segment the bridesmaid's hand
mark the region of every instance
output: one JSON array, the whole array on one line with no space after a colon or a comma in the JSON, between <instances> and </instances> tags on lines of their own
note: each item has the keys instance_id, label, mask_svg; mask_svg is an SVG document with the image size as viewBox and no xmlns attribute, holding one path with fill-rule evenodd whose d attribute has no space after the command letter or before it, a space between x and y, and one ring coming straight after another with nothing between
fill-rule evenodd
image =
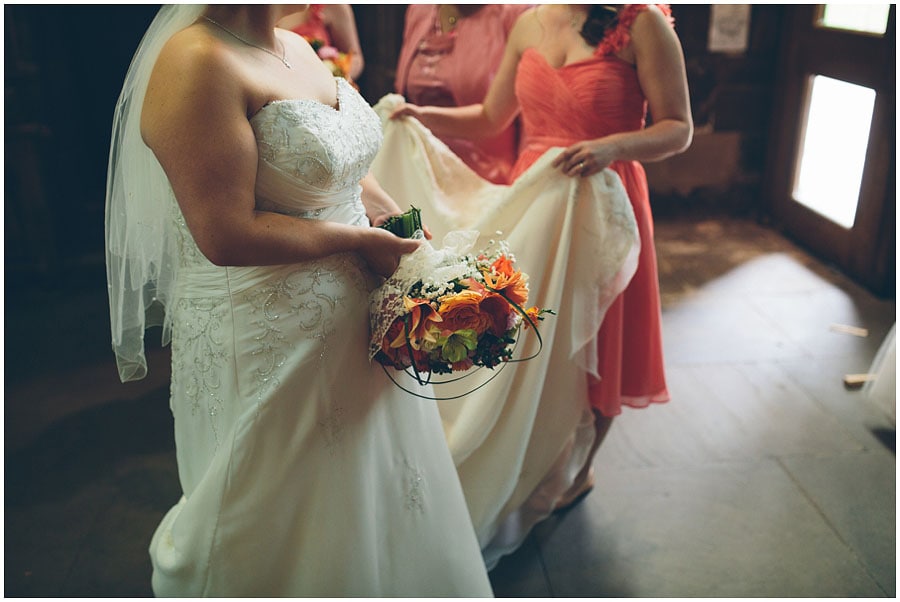
<instances>
[{"instance_id":1,"label":"bridesmaid's hand","mask_svg":"<svg viewBox=\"0 0 900 602\"><path fill-rule=\"evenodd\" d=\"M404 102L399 105L392 111L388 118L392 120L407 116L413 117L421 121L421 114L420 107L416 105Z\"/></svg>"},{"instance_id":2,"label":"bridesmaid's hand","mask_svg":"<svg viewBox=\"0 0 900 602\"><path fill-rule=\"evenodd\" d=\"M566 175L572 177L587 177L600 172L616 159L616 149L614 145L601 139L582 141L572 145L559 154L552 164L553 167L558 167Z\"/></svg>"}]
</instances>

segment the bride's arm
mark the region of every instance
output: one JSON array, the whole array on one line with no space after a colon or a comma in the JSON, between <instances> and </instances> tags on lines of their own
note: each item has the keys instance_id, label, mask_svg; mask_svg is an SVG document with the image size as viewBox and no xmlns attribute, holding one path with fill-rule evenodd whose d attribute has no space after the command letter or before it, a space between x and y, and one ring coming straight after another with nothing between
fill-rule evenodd
<instances>
[{"instance_id":1,"label":"bride's arm","mask_svg":"<svg viewBox=\"0 0 900 602\"><path fill-rule=\"evenodd\" d=\"M372 226L381 226L389 218L395 215L400 215L403 211L386 191L382 188L373 174L369 173L361 182L362 190L362 201L366 209L366 213ZM423 224L422 229L426 239L431 240L433 235L427 225Z\"/></svg>"},{"instance_id":2,"label":"bride's arm","mask_svg":"<svg viewBox=\"0 0 900 602\"><path fill-rule=\"evenodd\" d=\"M379 226L392 216L401 214L403 212L394 200L383 189L372 174L370 172L361 182L362 190L361 197L366 210L367 217L373 226Z\"/></svg>"},{"instance_id":3,"label":"bride's arm","mask_svg":"<svg viewBox=\"0 0 900 602\"><path fill-rule=\"evenodd\" d=\"M519 112L518 102L515 95L515 79L518 63L535 26L533 8L526 11L519 17L510 33L500 65L483 102L479 104L455 107L420 106L404 103L392 112L389 118L394 119L405 116L411 116L419 120L437 136L476 139L493 137L509 127Z\"/></svg>"},{"instance_id":4,"label":"bride's arm","mask_svg":"<svg viewBox=\"0 0 900 602\"><path fill-rule=\"evenodd\" d=\"M144 139L166 172L188 227L201 252L216 265L267 265L300 262L343 252L359 252L375 271L387 276L394 270L401 254L414 250L418 243L397 238L381 230L298 218L256 210L254 193L257 174L258 151L254 134L247 118L247 85L242 81L232 55L203 37L186 30L174 37L162 52L151 77L142 113L141 130Z\"/></svg>"}]
</instances>

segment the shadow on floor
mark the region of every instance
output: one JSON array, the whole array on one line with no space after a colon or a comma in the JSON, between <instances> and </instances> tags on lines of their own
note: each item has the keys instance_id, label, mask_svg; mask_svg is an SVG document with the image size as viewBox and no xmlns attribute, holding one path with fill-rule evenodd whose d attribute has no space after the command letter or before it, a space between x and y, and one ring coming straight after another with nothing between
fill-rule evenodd
<instances>
[{"instance_id":1,"label":"shadow on floor","mask_svg":"<svg viewBox=\"0 0 900 602\"><path fill-rule=\"evenodd\" d=\"M136 400L122 401L117 400L103 406L89 408L53 424L25 448L6 454L5 500L6 508L61 501L100 479L112 475L115 466L125 458L174 450L173 423L171 414L163 409L168 407L168 390L164 387ZM171 503L170 495L164 503Z\"/></svg>"}]
</instances>

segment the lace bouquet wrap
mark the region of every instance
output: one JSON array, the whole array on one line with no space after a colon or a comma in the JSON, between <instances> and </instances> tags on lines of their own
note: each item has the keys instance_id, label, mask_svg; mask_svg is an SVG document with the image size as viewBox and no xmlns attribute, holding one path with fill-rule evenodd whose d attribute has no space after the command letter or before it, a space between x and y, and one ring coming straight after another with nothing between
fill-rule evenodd
<instances>
[{"instance_id":1,"label":"lace bouquet wrap","mask_svg":"<svg viewBox=\"0 0 900 602\"><path fill-rule=\"evenodd\" d=\"M471 250L480 233L476 231L454 231L445 235L442 248L436 249L427 241L414 252L403 257L396 272L370 296L370 318L371 322L370 357L384 366L412 373L419 383L431 382L431 375L463 371L476 366L490 368L512 360L512 350L521 327L533 328L539 339L536 323L552 310L533 307L525 309L528 298L528 275L515 268L515 259L504 241L491 241L489 248L476 252Z\"/></svg>"}]
</instances>

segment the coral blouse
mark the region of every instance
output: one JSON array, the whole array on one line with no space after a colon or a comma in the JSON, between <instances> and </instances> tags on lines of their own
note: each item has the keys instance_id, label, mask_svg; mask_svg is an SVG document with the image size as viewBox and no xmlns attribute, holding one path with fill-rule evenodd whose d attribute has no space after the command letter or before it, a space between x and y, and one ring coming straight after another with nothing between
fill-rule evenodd
<instances>
[{"instance_id":1,"label":"coral blouse","mask_svg":"<svg viewBox=\"0 0 900 602\"><path fill-rule=\"evenodd\" d=\"M519 15L531 6L525 5L490 4L485 6L473 14L459 19L454 29L443 34L439 22L438 5L411 5L407 8L403 43L397 67L395 91L415 105L462 106L482 103L500 63L509 33ZM516 123L494 138L475 141L444 137L443 141L472 169L482 177L494 183L506 184L517 155L518 127Z\"/></svg>"}]
</instances>

